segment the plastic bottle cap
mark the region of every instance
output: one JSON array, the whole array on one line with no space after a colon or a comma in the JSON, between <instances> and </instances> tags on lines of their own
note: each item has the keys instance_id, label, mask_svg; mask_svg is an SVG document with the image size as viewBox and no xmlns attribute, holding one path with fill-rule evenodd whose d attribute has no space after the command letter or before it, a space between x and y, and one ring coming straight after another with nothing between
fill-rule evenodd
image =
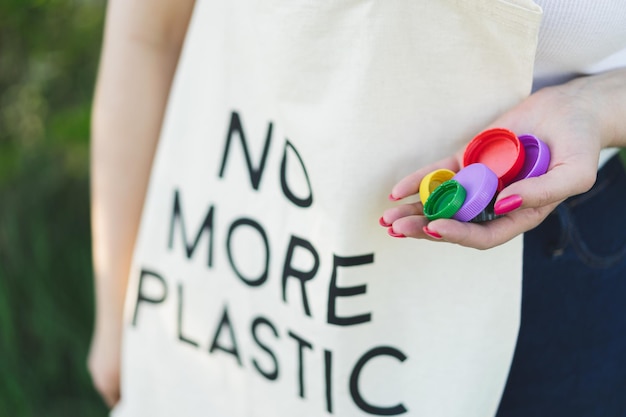
<instances>
[{"instance_id":1,"label":"plastic bottle cap","mask_svg":"<svg viewBox=\"0 0 626 417\"><path fill-rule=\"evenodd\" d=\"M498 185L498 177L489 167L481 163L476 163L467 166L461 170L454 176L452 181L456 181L461 184L466 191L466 198L462 206L453 216L454 219L466 222L471 220L481 213L489 204L497 191Z\"/></svg>"},{"instance_id":2,"label":"plastic bottle cap","mask_svg":"<svg viewBox=\"0 0 626 417\"><path fill-rule=\"evenodd\" d=\"M430 194L440 185L444 182L450 180L456 174L452 171L447 169L439 169L434 171L433 171L425 176L420 183L419 190L420 199L423 205L425 204Z\"/></svg>"},{"instance_id":3,"label":"plastic bottle cap","mask_svg":"<svg viewBox=\"0 0 626 417\"><path fill-rule=\"evenodd\" d=\"M499 190L510 184L522 168L525 157L525 150L517 136L512 132L506 129L498 128L493 128L479 133L467 146L464 155L463 165L466 166L476 163L482 163L491 169L496 175L500 182L498 188Z\"/></svg>"},{"instance_id":4,"label":"plastic bottle cap","mask_svg":"<svg viewBox=\"0 0 626 417\"><path fill-rule=\"evenodd\" d=\"M432 192L424 205L424 214L429 220L433 220L441 218L450 218L459 210L466 198L466 191L456 180L448 180L443 183Z\"/></svg>"},{"instance_id":5,"label":"plastic bottle cap","mask_svg":"<svg viewBox=\"0 0 626 417\"><path fill-rule=\"evenodd\" d=\"M535 177L545 174L547 172L550 161L550 151L548 145L533 135L528 134L519 136L519 139L525 151L525 158L524 163L518 175L514 178L513 182L528 178Z\"/></svg>"}]
</instances>

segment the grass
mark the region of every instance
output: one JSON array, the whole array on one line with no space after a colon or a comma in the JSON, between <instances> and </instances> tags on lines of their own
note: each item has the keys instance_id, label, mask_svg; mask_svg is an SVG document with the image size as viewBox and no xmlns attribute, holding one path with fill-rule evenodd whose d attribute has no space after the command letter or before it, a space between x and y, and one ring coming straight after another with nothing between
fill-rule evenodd
<instances>
[{"instance_id":1,"label":"grass","mask_svg":"<svg viewBox=\"0 0 626 417\"><path fill-rule=\"evenodd\" d=\"M11 183L0 187L0 303L0 399L0 415L28 417L33 416L105 416L106 410L93 390L85 367L87 350L91 331L93 298L87 179L67 176L65 155L49 152L29 157L20 164L21 168Z\"/></svg>"},{"instance_id":2,"label":"grass","mask_svg":"<svg viewBox=\"0 0 626 417\"><path fill-rule=\"evenodd\" d=\"M98 417L107 415L106 408L92 387L86 368L86 360L93 318L92 271L90 252L88 169L88 149L90 104L101 41L105 0L5 0L0 3L0 416L21 417Z\"/></svg>"}]
</instances>

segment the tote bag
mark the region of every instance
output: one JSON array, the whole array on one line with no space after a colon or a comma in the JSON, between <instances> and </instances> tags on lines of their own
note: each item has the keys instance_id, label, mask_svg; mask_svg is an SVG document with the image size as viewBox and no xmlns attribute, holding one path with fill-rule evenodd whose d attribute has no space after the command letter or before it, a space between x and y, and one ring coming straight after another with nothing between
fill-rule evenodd
<instances>
[{"instance_id":1,"label":"tote bag","mask_svg":"<svg viewBox=\"0 0 626 417\"><path fill-rule=\"evenodd\" d=\"M522 242L519 238L487 252L447 244L392 238L377 224L393 184L411 171L457 151L488 123L529 94L541 9L529 0L448 0L220 1L198 0L174 83L146 201L129 283L123 346L122 401L114 412L115 417L143 416L280 417L285 416L489 416L495 413L507 376L519 326Z\"/></svg>"}]
</instances>

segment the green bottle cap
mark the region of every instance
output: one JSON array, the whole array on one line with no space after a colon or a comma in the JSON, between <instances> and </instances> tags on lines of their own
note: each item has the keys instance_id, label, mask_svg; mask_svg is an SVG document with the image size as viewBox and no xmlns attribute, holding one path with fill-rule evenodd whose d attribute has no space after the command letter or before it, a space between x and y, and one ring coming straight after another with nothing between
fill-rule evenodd
<instances>
[{"instance_id":1,"label":"green bottle cap","mask_svg":"<svg viewBox=\"0 0 626 417\"><path fill-rule=\"evenodd\" d=\"M466 197L466 191L462 185L455 180L449 180L444 182L433 191L429 196L424 205L424 214L429 220L433 220L441 218L451 218L460 208L464 202Z\"/></svg>"}]
</instances>

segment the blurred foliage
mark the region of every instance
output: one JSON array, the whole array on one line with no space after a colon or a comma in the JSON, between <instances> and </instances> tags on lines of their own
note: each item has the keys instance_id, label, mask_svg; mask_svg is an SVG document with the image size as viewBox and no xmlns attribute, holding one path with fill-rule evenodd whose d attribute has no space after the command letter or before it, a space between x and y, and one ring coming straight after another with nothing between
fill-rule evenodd
<instances>
[{"instance_id":1,"label":"blurred foliage","mask_svg":"<svg viewBox=\"0 0 626 417\"><path fill-rule=\"evenodd\" d=\"M88 169L88 148L90 107L101 40L105 0L1 0L0 5L0 416L35 417L106 416L106 409L93 389L85 365L93 317L92 274L90 252Z\"/></svg>"}]
</instances>

